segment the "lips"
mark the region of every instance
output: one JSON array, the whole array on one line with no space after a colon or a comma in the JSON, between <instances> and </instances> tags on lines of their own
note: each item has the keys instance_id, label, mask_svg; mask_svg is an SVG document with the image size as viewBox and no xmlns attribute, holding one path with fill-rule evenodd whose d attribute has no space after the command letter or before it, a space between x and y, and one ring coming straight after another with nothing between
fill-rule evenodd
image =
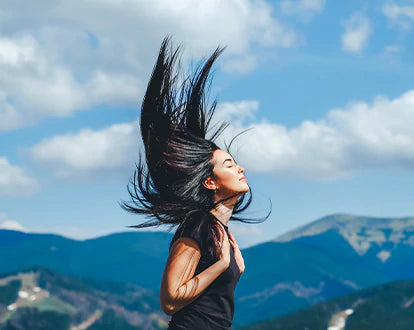
<instances>
[{"instance_id":1,"label":"lips","mask_svg":"<svg viewBox=\"0 0 414 330\"><path fill-rule=\"evenodd\" d=\"M240 177L239 181L242 180L246 180L247 181L245 176L241 178Z\"/></svg>"}]
</instances>

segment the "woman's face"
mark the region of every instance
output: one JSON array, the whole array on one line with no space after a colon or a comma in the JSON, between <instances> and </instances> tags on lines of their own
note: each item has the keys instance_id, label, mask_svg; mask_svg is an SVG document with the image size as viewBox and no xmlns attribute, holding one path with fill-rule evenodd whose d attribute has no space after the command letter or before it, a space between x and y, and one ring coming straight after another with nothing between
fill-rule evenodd
<instances>
[{"instance_id":1,"label":"woman's face","mask_svg":"<svg viewBox=\"0 0 414 330\"><path fill-rule=\"evenodd\" d=\"M219 198L224 198L239 193L243 194L249 191L249 187L246 179L244 175L244 168L236 164L232 156L228 153L220 149L214 151L212 160L214 164L213 172L215 177L213 178L208 178L205 182L206 187L213 190L217 189L215 195Z\"/></svg>"}]
</instances>

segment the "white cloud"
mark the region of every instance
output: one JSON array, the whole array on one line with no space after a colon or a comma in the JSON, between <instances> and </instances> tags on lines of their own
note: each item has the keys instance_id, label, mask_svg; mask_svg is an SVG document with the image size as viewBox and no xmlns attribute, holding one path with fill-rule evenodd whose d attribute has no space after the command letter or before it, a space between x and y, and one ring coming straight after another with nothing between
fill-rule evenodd
<instances>
[{"instance_id":1,"label":"white cloud","mask_svg":"<svg viewBox=\"0 0 414 330\"><path fill-rule=\"evenodd\" d=\"M386 168L414 169L414 132L410 124L414 121L414 89L392 100L378 95L371 104L364 102L351 102L342 109L333 109L318 121L304 121L297 127L289 129L276 123L272 123L265 119L257 120L258 101L231 102L219 104L212 125L224 120L228 120L231 124L216 141L223 149L235 135L248 128L254 128L241 135L234 141L231 150L238 162L244 166L247 174L253 172L320 181L327 181L350 177L364 170ZM33 147L31 151L34 157L41 162L52 165L55 172L60 175L72 175L78 173L94 173L103 170L116 170L127 167L136 160L135 151L142 147L133 123L117 124L99 131L84 130L76 134L56 136Z\"/></svg>"},{"instance_id":2,"label":"white cloud","mask_svg":"<svg viewBox=\"0 0 414 330\"><path fill-rule=\"evenodd\" d=\"M50 234L59 235L71 239L77 240L81 240L95 238L114 232L116 230L109 231L102 228L88 228L84 226L69 225L65 225L52 223L47 223L49 224L30 229L30 233L43 234ZM56 247L49 247L52 249L56 249Z\"/></svg>"},{"instance_id":3,"label":"white cloud","mask_svg":"<svg viewBox=\"0 0 414 330\"><path fill-rule=\"evenodd\" d=\"M76 133L60 134L44 140L30 148L29 153L34 160L52 169L55 175L60 178L64 178L71 177L88 173L88 175L94 173L98 175L104 171L117 171L122 168L126 168L130 169L137 159L138 154L138 150L142 150L142 144L138 121L115 124L99 130L84 129ZM258 110L258 101L242 101L238 102L229 102L219 104L211 126L217 125L220 120L230 120L234 123L238 123L242 124L245 120L250 120L254 119L254 112Z\"/></svg>"},{"instance_id":4,"label":"white cloud","mask_svg":"<svg viewBox=\"0 0 414 330\"><path fill-rule=\"evenodd\" d=\"M0 229L12 230L26 232L27 230L18 222L17 221L8 219L7 215L3 213L0 212Z\"/></svg>"},{"instance_id":5,"label":"white cloud","mask_svg":"<svg viewBox=\"0 0 414 330\"><path fill-rule=\"evenodd\" d=\"M391 23L396 25L400 27L405 30L409 30L414 19L414 6L401 6L394 3L387 3L382 6L382 11L385 16L389 19Z\"/></svg>"},{"instance_id":6,"label":"white cloud","mask_svg":"<svg viewBox=\"0 0 414 330\"><path fill-rule=\"evenodd\" d=\"M12 230L19 231L27 231L16 221L10 220L6 220L1 223L0 224L0 229Z\"/></svg>"},{"instance_id":7,"label":"white cloud","mask_svg":"<svg viewBox=\"0 0 414 330\"><path fill-rule=\"evenodd\" d=\"M389 55L399 53L403 51L403 48L401 46L397 45L387 45L384 50L384 54L387 55Z\"/></svg>"},{"instance_id":8,"label":"white cloud","mask_svg":"<svg viewBox=\"0 0 414 330\"><path fill-rule=\"evenodd\" d=\"M394 44L390 44L390 45L385 46L382 52L382 56L384 56L390 64L391 63L399 63L400 61L401 56L404 52L405 51L403 47L399 45Z\"/></svg>"},{"instance_id":9,"label":"white cloud","mask_svg":"<svg viewBox=\"0 0 414 330\"><path fill-rule=\"evenodd\" d=\"M260 121L245 123L238 121L232 121L232 125L221 138L221 145L223 138L227 141L237 133L249 127L255 128L238 137L234 143L233 148L237 148L237 156L239 163L245 167L247 173L252 172L273 174L283 177L292 177L320 181L327 181L350 177L364 170L383 168L398 168L412 171L414 167L414 132L411 124L414 120L414 89L391 101L383 96L377 96L372 104L364 102L352 102L343 109L333 109L323 118L317 121L304 121L300 126L290 129L278 124L271 123L264 119Z\"/></svg>"},{"instance_id":10,"label":"white cloud","mask_svg":"<svg viewBox=\"0 0 414 330\"><path fill-rule=\"evenodd\" d=\"M52 6L44 0L32 5L22 1L12 1L2 13L0 40L0 130L9 130L33 124L45 117L52 116L62 117L103 104L118 106L134 106L141 95L163 37L168 34L173 35L177 45L180 41L185 47L184 58L206 56L218 45L228 45L221 64L226 71L247 72L255 67L260 49L271 47L290 47L296 43L296 35L292 30L285 27L272 16L272 9L265 1L259 0L190 2L186 0L176 1L148 1L130 0L122 2L116 1L76 0L69 3L59 2ZM22 5L27 10L21 11Z\"/></svg>"},{"instance_id":11,"label":"white cloud","mask_svg":"<svg viewBox=\"0 0 414 330\"><path fill-rule=\"evenodd\" d=\"M52 116L63 117L71 115L75 111L84 110L98 104L114 104L123 105L132 104L131 99L137 96L140 83L136 78L124 73L117 73L103 72L96 69L83 79L76 79L74 69L51 58L35 38L29 36L18 38L0 38L0 130L9 130L33 124L39 119L46 116Z\"/></svg>"},{"instance_id":12,"label":"white cloud","mask_svg":"<svg viewBox=\"0 0 414 330\"><path fill-rule=\"evenodd\" d=\"M258 110L259 106L259 101L240 101L238 102L225 102L218 104L216 111L214 116L212 125L217 125L221 121L225 120L230 121L234 124L235 123L241 124L245 121L255 119L255 114Z\"/></svg>"},{"instance_id":13,"label":"white cloud","mask_svg":"<svg viewBox=\"0 0 414 330\"><path fill-rule=\"evenodd\" d=\"M47 223L49 224L34 227L29 230L30 233L47 234L53 234L62 236L70 239L77 240L83 240L92 239L113 234L132 232L138 231L134 228L130 228L126 229L119 226L105 226L104 224L98 228L97 226L93 226L89 227L84 225L80 226L76 225L65 225L53 223ZM145 231L148 232L165 232L165 228L146 228Z\"/></svg>"},{"instance_id":14,"label":"white cloud","mask_svg":"<svg viewBox=\"0 0 414 330\"><path fill-rule=\"evenodd\" d=\"M59 177L67 177L81 173L91 173L98 170L109 170L118 169L133 164L137 154L140 137L138 133L138 122L115 124L101 130L84 129L77 133L73 133L55 136L49 139L45 139L38 144L31 148L30 152L33 158L37 161L47 165L54 169L55 175Z\"/></svg>"},{"instance_id":15,"label":"white cloud","mask_svg":"<svg viewBox=\"0 0 414 330\"><path fill-rule=\"evenodd\" d=\"M368 18L361 14L362 13L357 12L352 15L349 20L344 22L345 30L344 34L342 36L342 49L347 52L356 53L360 53L367 44L369 38L372 33L372 27L370 22Z\"/></svg>"},{"instance_id":16,"label":"white cloud","mask_svg":"<svg viewBox=\"0 0 414 330\"><path fill-rule=\"evenodd\" d=\"M223 64L223 70L226 72L237 72L243 74L251 71L256 67L257 63L257 59L256 57L251 55L252 54L248 54L243 56L233 58L229 60L226 60Z\"/></svg>"},{"instance_id":17,"label":"white cloud","mask_svg":"<svg viewBox=\"0 0 414 330\"><path fill-rule=\"evenodd\" d=\"M0 157L0 195L27 195L33 193L38 190L39 186L37 179L30 177L24 169L18 166L13 165L9 163L8 159L4 157Z\"/></svg>"},{"instance_id":18,"label":"white cloud","mask_svg":"<svg viewBox=\"0 0 414 330\"><path fill-rule=\"evenodd\" d=\"M313 16L322 12L325 4L325 0L283 0L280 4L280 8L283 13L289 15L295 15L301 18L303 21L308 22L312 19Z\"/></svg>"}]
</instances>

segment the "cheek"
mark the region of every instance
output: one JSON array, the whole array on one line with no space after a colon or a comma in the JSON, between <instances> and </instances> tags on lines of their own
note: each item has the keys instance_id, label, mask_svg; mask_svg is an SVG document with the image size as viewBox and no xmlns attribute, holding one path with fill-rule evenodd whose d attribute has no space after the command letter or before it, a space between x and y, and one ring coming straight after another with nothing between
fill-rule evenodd
<instances>
[{"instance_id":1,"label":"cheek","mask_svg":"<svg viewBox=\"0 0 414 330\"><path fill-rule=\"evenodd\" d=\"M237 173L236 173L232 171L227 171L223 173L222 174L220 178L222 183L222 184L227 185L233 185L238 182L238 177Z\"/></svg>"}]
</instances>

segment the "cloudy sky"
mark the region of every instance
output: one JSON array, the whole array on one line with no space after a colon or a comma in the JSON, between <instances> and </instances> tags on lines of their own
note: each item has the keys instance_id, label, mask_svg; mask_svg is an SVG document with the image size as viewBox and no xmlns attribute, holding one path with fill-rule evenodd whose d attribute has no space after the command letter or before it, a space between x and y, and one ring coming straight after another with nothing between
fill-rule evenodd
<instances>
[{"instance_id":1,"label":"cloudy sky","mask_svg":"<svg viewBox=\"0 0 414 330\"><path fill-rule=\"evenodd\" d=\"M183 68L193 67L219 46L228 46L215 65L211 99L217 98L216 120L228 119L231 125L218 142L223 143L242 130L252 128L238 139L232 154L244 168L253 193L253 203L249 216L259 218L267 214L272 201L272 213L267 221L259 225L230 223L230 227L242 247L271 239L293 228L332 213L394 217L414 215L412 192L414 184L414 42L414 0L357 1L301 0L263 1L259 0L197 1L180 0L170 1L108 0L38 1L4 0L0 9L0 227L35 232L52 232L78 239L83 239L125 230L125 226L141 222L142 218L124 212L119 206L120 201L128 200L126 185L132 174L140 145L137 122L141 100L161 42L166 35L172 35L174 44L183 46Z\"/></svg>"}]
</instances>

